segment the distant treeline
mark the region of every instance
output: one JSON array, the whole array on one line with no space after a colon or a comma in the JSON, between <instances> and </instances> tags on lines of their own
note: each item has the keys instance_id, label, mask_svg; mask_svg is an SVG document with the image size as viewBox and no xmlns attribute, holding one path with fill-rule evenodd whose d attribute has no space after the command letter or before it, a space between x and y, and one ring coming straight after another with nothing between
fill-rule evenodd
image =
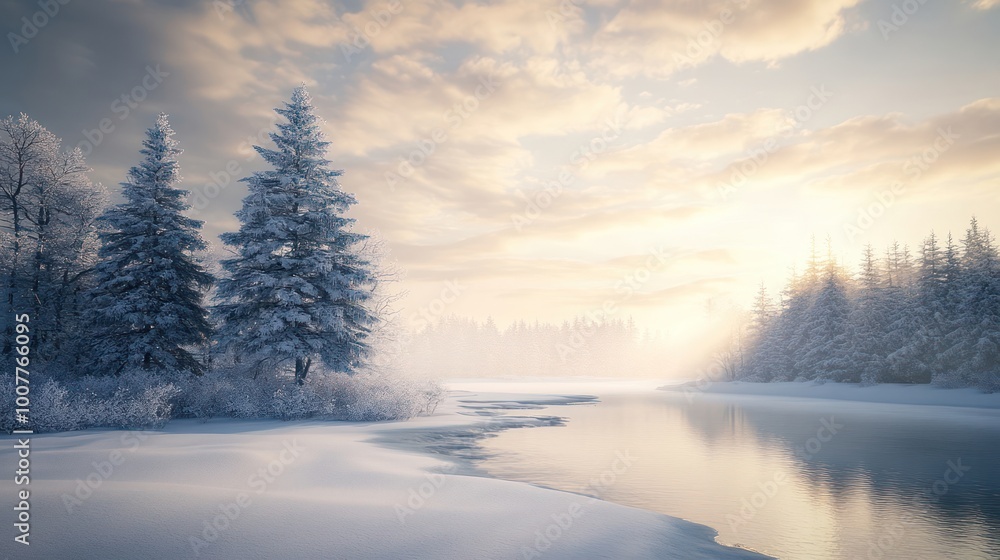
<instances>
[{"instance_id":1,"label":"distant treeline","mask_svg":"<svg viewBox=\"0 0 1000 560\"><path fill-rule=\"evenodd\" d=\"M491 318L481 322L467 318L447 316L415 334L407 352L407 369L417 373L441 377L554 376L610 376L633 377L663 374L663 342L648 332L641 332L630 319L617 319L595 322L584 317L558 324L520 321L500 330Z\"/></svg>"},{"instance_id":2,"label":"distant treeline","mask_svg":"<svg viewBox=\"0 0 1000 560\"><path fill-rule=\"evenodd\" d=\"M962 239L956 242L950 234L943 240L931 232L916 255L896 242L878 257L870 244L864 251L857 275L850 274L828 254L822 262L814 247L804 272L793 277L775 302L762 286L755 300L748 323L729 349L718 356L728 377L756 381L819 380L871 383L933 383L949 386L975 386L991 391L1000 390L1000 261L994 236L973 218Z\"/></svg>"}]
</instances>

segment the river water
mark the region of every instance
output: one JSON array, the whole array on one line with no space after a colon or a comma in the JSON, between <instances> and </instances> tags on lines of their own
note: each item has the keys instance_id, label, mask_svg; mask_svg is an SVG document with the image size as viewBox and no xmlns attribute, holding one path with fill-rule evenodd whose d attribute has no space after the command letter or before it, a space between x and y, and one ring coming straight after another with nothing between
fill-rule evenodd
<instances>
[{"instance_id":1,"label":"river water","mask_svg":"<svg viewBox=\"0 0 1000 560\"><path fill-rule=\"evenodd\" d=\"M870 403L781 397L709 395L646 390L603 392L599 385L587 392L601 397L598 403L549 407L544 413L566 417L566 425L508 430L482 442L488 457L478 466L492 476L596 496L606 500L687 519L719 530L719 543L742 546L785 559L827 560L858 559L1000 559L1000 410Z\"/></svg>"}]
</instances>

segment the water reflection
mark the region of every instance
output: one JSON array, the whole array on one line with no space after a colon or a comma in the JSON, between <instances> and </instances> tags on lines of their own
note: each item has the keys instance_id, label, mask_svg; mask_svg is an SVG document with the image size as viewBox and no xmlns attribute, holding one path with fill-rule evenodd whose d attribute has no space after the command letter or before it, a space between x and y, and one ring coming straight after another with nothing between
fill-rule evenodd
<instances>
[{"instance_id":1,"label":"water reflection","mask_svg":"<svg viewBox=\"0 0 1000 560\"><path fill-rule=\"evenodd\" d=\"M719 530L719 542L743 545L785 558L821 559L888 558L1000 558L1000 411L872 404L800 399L695 395L660 392L608 395L597 405L549 409L568 418L567 426L507 431L483 444L495 453L482 467L496 476L572 491L587 491L587 481L607 468L617 452L627 451L638 459L612 486L600 488L602 498L707 524Z\"/></svg>"}]
</instances>

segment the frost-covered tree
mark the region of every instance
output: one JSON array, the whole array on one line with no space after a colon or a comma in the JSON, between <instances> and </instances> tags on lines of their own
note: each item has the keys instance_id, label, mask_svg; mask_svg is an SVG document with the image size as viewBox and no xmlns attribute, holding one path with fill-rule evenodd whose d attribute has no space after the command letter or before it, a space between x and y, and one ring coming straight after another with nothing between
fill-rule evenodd
<instances>
[{"instance_id":1,"label":"frost-covered tree","mask_svg":"<svg viewBox=\"0 0 1000 560\"><path fill-rule=\"evenodd\" d=\"M850 319L852 341L851 348L850 361L862 382L872 384L877 382L883 375L886 368L885 359L886 353L883 344L882 336L889 322L889 311L886 306L887 301L883 294L883 284L874 250L869 243L865 249L858 278L858 292L853 304Z\"/></svg>"},{"instance_id":2,"label":"frost-covered tree","mask_svg":"<svg viewBox=\"0 0 1000 560\"><path fill-rule=\"evenodd\" d=\"M767 292L766 286L762 282L755 297L751 311L749 332L751 339L761 336L772 319L774 312L773 302Z\"/></svg>"},{"instance_id":3,"label":"frost-covered tree","mask_svg":"<svg viewBox=\"0 0 1000 560\"><path fill-rule=\"evenodd\" d=\"M912 382L925 377L915 351L920 338L920 319L915 300L915 281L916 275L909 248L895 241L886 254L883 271L884 284L880 292L879 304L883 311L886 321L879 339L879 343L885 353L887 369L882 373L881 382Z\"/></svg>"},{"instance_id":4,"label":"frost-covered tree","mask_svg":"<svg viewBox=\"0 0 1000 560\"><path fill-rule=\"evenodd\" d=\"M910 304L915 322L915 328L905 349L900 355L910 356L908 378L917 382L929 382L938 370L937 365L938 358L943 348L943 340L949 329L949 321L945 316L945 302L947 298L948 286L946 270L946 254L942 251L936 234L932 231L922 244L914 285L910 295Z\"/></svg>"},{"instance_id":5,"label":"frost-covered tree","mask_svg":"<svg viewBox=\"0 0 1000 560\"><path fill-rule=\"evenodd\" d=\"M344 215L357 200L341 189L337 179L343 172L332 169L326 157L328 145L305 87L295 88L290 102L275 111L286 119L270 137L277 149L254 148L272 168L243 179L250 189L237 216L241 223L239 231L224 234L221 239L237 253L221 263L227 275L219 281L218 293L219 347L259 366L294 364L295 381L303 384L316 358L332 371L355 372L369 351L368 336L377 319L368 306L376 279L368 261L358 252L358 246L367 236L350 230L354 220Z\"/></svg>"},{"instance_id":6,"label":"frost-covered tree","mask_svg":"<svg viewBox=\"0 0 1000 560\"><path fill-rule=\"evenodd\" d=\"M1000 257L993 237L989 230L979 226L977 220L973 218L963 240L962 273L958 286L960 301L958 305L955 326L955 344L950 350L960 360L949 378L962 384L995 383L1000 374Z\"/></svg>"},{"instance_id":7,"label":"frost-covered tree","mask_svg":"<svg viewBox=\"0 0 1000 560\"><path fill-rule=\"evenodd\" d=\"M830 259L813 303L804 317L801 327L805 342L801 348L796 365L796 370L800 376L809 378L830 379L839 381L856 380L856 372L847 362L849 343L848 320L850 309L846 284L841 270Z\"/></svg>"},{"instance_id":8,"label":"frost-covered tree","mask_svg":"<svg viewBox=\"0 0 1000 560\"><path fill-rule=\"evenodd\" d=\"M100 368L99 373L116 373L133 368L162 372L189 372L200 374L204 368L191 352L192 347L207 342L211 331L202 297L213 281L194 254L206 248L199 231L203 222L185 216L187 191L177 187L180 180L177 156L181 153L165 115L160 114L143 143L142 162L129 170L126 182L122 183L125 202L111 208L100 217L101 233L100 261L95 267L93 288L89 292L90 321L93 325L93 366Z\"/></svg>"},{"instance_id":9,"label":"frost-covered tree","mask_svg":"<svg viewBox=\"0 0 1000 560\"><path fill-rule=\"evenodd\" d=\"M940 339L932 367L935 378L942 378L953 373L961 366L962 360L960 344L962 334L959 325L959 315L962 304L963 267L961 261L961 252L951 233L949 232L943 255L943 284L939 301L940 312L934 316L940 333Z\"/></svg>"},{"instance_id":10,"label":"frost-covered tree","mask_svg":"<svg viewBox=\"0 0 1000 560\"><path fill-rule=\"evenodd\" d=\"M5 313L0 321L7 329L14 309L30 313L34 326L31 341L35 364L72 354L66 347L78 331L78 297L92 265L96 247L95 221L106 201L103 187L93 185L88 178L86 164L79 150L63 151L60 140L35 121L22 114L19 118L9 117L0 122L0 253L3 257L0 268L5 286Z\"/></svg>"}]
</instances>

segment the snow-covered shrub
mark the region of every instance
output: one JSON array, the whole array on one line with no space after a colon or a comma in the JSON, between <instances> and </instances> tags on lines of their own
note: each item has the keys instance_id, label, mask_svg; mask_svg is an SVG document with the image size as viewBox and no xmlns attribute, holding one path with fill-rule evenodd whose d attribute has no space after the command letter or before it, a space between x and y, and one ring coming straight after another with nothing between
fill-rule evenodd
<instances>
[{"instance_id":1,"label":"snow-covered shrub","mask_svg":"<svg viewBox=\"0 0 1000 560\"><path fill-rule=\"evenodd\" d=\"M128 429L161 427L171 418L172 406L171 399L175 397L179 391L173 383L166 383L151 386L137 391L122 388L117 391L107 403L111 411L97 425Z\"/></svg>"},{"instance_id":2,"label":"snow-covered shrub","mask_svg":"<svg viewBox=\"0 0 1000 560\"><path fill-rule=\"evenodd\" d=\"M206 419L214 417L249 418L270 418L288 420L309 418L360 421L396 420L432 413L444 393L436 383L411 379L402 375L371 371L352 376L344 374L318 371L308 377L303 385L296 384L291 376L256 375L231 365L195 378L191 377L177 381L180 393L175 400L177 416Z\"/></svg>"},{"instance_id":3,"label":"snow-covered shrub","mask_svg":"<svg viewBox=\"0 0 1000 560\"><path fill-rule=\"evenodd\" d=\"M173 417L202 418L224 417L235 418L270 418L288 420L311 418L356 421L400 420L432 413L443 397L443 389L434 382L381 372L367 372L352 376L340 373L317 373L309 377L303 385L297 385L291 377L260 376L256 378L244 371L229 369L209 372L202 376L167 376L135 372L119 376L86 377L57 380L40 376L34 379L30 399L30 427L38 433L102 427L133 429L159 427ZM14 383L0 384L0 430L8 432L25 426L16 424Z\"/></svg>"},{"instance_id":4,"label":"snow-covered shrub","mask_svg":"<svg viewBox=\"0 0 1000 560\"><path fill-rule=\"evenodd\" d=\"M932 384L939 387L951 389L951 388L974 387L986 393L991 393L1000 392L1000 374L986 375L982 375L975 378L961 373L952 371L934 376Z\"/></svg>"},{"instance_id":5,"label":"snow-covered shrub","mask_svg":"<svg viewBox=\"0 0 1000 560\"><path fill-rule=\"evenodd\" d=\"M5 380L0 385L0 429L5 433L10 433L13 429L24 428L16 424L15 409L15 401L16 397L15 388L15 384L10 380Z\"/></svg>"},{"instance_id":6,"label":"snow-covered shrub","mask_svg":"<svg viewBox=\"0 0 1000 560\"><path fill-rule=\"evenodd\" d=\"M83 422L80 407L76 406L71 397L68 390L54 380L49 380L34 389L31 394L31 417L32 429L38 432L50 432L74 430L79 428Z\"/></svg>"},{"instance_id":7,"label":"snow-covered shrub","mask_svg":"<svg viewBox=\"0 0 1000 560\"><path fill-rule=\"evenodd\" d=\"M987 377L981 380L978 385L978 388L984 392L989 393L993 393L1000 392L1000 375L994 374L993 376Z\"/></svg>"},{"instance_id":8,"label":"snow-covered shrub","mask_svg":"<svg viewBox=\"0 0 1000 560\"><path fill-rule=\"evenodd\" d=\"M80 421L81 427L109 427L129 429L149 428L161 426L172 417L172 407L171 400L177 395L179 390L175 384L164 377L138 372L116 377L98 377L88 376L72 382L67 382L67 389L72 398L72 405L81 417Z\"/></svg>"},{"instance_id":9,"label":"snow-covered shrub","mask_svg":"<svg viewBox=\"0 0 1000 560\"><path fill-rule=\"evenodd\" d=\"M445 393L439 385L430 381L388 376L374 373L363 373L350 377L341 375L328 377L329 381L335 389L338 406L338 416L349 421L376 421L405 419L433 413Z\"/></svg>"},{"instance_id":10,"label":"snow-covered shrub","mask_svg":"<svg viewBox=\"0 0 1000 560\"><path fill-rule=\"evenodd\" d=\"M247 418L264 418L271 417L272 406L271 400L275 391L280 385L270 378L255 379L250 375L234 369L221 369L208 372L204 376L186 378L178 382L181 392L175 400L177 415L181 417L189 417L205 419L216 417Z\"/></svg>"},{"instance_id":11,"label":"snow-covered shrub","mask_svg":"<svg viewBox=\"0 0 1000 560\"><path fill-rule=\"evenodd\" d=\"M161 426L172 417L172 399L178 395L178 388L168 380L148 375L115 377L85 377L75 380L61 382L39 376L35 378L30 396L29 427L36 432L51 432L100 427L135 429ZM25 427L16 425L13 384L0 384L0 430L7 431Z\"/></svg>"},{"instance_id":12,"label":"snow-covered shrub","mask_svg":"<svg viewBox=\"0 0 1000 560\"><path fill-rule=\"evenodd\" d=\"M275 417L284 420L302 419L314 416L317 412L317 408L322 407L314 391L313 392L310 384L300 386L294 385L277 389L273 396L273 413Z\"/></svg>"}]
</instances>

